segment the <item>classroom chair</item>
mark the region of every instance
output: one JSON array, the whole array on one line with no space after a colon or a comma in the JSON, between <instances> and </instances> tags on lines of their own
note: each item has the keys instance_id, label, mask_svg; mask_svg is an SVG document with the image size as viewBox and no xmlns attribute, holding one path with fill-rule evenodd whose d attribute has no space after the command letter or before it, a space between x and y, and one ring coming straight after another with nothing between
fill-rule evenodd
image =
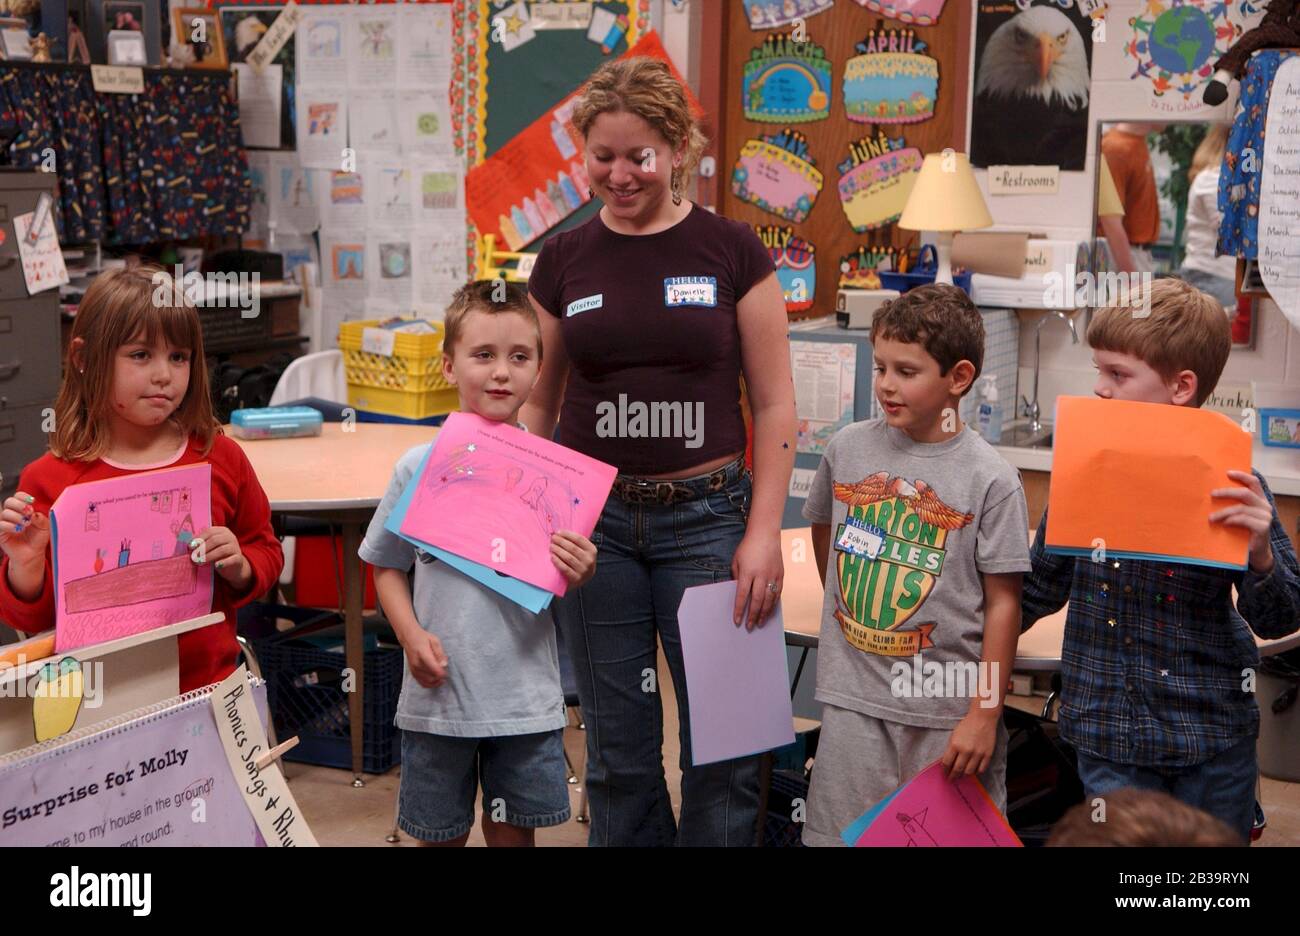
<instances>
[{"instance_id":1,"label":"classroom chair","mask_svg":"<svg viewBox=\"0 0 1300 936\"><path fill-rule=\"evenodd\" d=\"M335 349L306 355L294 359L281 376L271 396L270 406L280 406L305 398L316 398L324 401L347 405L347 388L342 351Z\"/></svg>"}]
</instances>

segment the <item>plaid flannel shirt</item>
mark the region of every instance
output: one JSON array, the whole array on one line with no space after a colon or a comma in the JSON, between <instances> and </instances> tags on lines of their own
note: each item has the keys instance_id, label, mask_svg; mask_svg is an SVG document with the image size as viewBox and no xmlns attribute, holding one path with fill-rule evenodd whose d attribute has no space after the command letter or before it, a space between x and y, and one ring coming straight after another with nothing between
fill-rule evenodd
<instances>
[{"instance_id":1,"label":"plaid flannel shirt","mask_svg":"<svg viewBox=\"0 0 1300 936\"><path fill-rule=\"evenodd\" d=\"M1166 769L1201 764L1258 731L1259 713L1253 689L1260 656L1251 632L1265 639L1284 637L1300 629L1300 572L1292 542L1278 518L1275 505L1270 535L1274 564L1269 574L1155 561L1108 558L1105 562L1045 552L1046 511L1030 553L1034 570L1025 578L1022 602L1022 631L1069 600L1062 655L1062 686L1059 722L1062 736L1080 750L1112 762ZM1275 504L1266 481L1255 471L1270 505ZM1231 588L1237 587L1237 603L1234 609Z\"/></svg>"}]
</instances>

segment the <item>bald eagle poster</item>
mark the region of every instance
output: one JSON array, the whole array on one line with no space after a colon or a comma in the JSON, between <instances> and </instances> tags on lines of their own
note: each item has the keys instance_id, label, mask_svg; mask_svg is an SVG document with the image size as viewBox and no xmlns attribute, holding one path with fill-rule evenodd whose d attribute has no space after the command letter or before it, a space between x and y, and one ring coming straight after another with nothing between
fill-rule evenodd
<instances>
[{"instance_id":1,"label":"bald eagle poster","mask_svg":"<svg viewBox=\"0 0 1300 936\"><path fill-rule=\"evenodd\" d=\"M971 165L1051 165L1067 171L1082 171L1085 165L1092 51L1092 23L1071 0L980 0L976 6L976 22L970 152Z\"/></svg>"}]
</instances>

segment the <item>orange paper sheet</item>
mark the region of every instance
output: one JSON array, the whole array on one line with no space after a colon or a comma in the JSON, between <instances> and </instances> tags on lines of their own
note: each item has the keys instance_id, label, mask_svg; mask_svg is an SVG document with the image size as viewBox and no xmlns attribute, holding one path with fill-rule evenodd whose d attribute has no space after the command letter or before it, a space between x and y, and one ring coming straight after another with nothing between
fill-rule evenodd
<instances>
[{"instance_id":1,"label":"orange paper sheet","mask_svg":"<svg viewBox=\"0 0 1300 936\"><path fill-rule=\"evenodd\" d=\"M1226 473L1230 470L1250 471L1251 436L1225 415L1188 407L1077 397L1060 397L1057 406L1045 547L1056 553L1088 555L1103 546L1107 557L1145 558L1229 568L1245 568L1250 534L1245 528L1209 521L1210 513L1238 502L1209 496L1212 489L1237 486Z\"/></svg>"}]
</instances>

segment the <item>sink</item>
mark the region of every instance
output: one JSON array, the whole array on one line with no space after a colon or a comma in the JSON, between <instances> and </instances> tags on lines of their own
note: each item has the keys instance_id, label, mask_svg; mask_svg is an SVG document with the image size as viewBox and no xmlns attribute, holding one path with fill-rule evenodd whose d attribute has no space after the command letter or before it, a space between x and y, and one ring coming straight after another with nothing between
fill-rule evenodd
<instances>
[{"instance_id":1,"label":"sink","mask_svg":"<svg viewBox=\"0 0 1300 936\"><path fill-rule=\"evenodd\" d=\"M1049 424L1041 424L1038 430L1033 430L1029 421L1023 419L1015 421L1003 429L999 445L1010 447L1033 448L1051 448L1053 435L1053 427Z\"/></svg>"}]
</instances>

